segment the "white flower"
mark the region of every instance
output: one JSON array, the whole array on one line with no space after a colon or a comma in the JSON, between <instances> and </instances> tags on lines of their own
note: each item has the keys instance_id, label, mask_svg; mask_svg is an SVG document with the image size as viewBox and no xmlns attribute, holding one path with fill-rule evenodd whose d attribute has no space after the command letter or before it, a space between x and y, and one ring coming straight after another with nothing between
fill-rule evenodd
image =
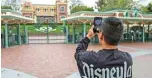
<instances>
[{"instance_id":1,"label":"white flower","mask_svg":"<svg viewBox=\"0 0 152 78\"><path fill-rule=\"evenodd\" d=\"M46 32L47 31L47 27L41 27L38 29L34 29L37 31ZM56 29L51 28L53 27L48 27L48 31L56 31Z\"/></svg>"},{"instance_id":2,"label":"white flower","mask_svg":"<svg viewBox=\"0 0 152 78\"><path fill-rule=\"evenodd\" d=\"M47 27L41 27L39 28L42 32L43 31L47 30Z\"/></svg>"}]
</instances>

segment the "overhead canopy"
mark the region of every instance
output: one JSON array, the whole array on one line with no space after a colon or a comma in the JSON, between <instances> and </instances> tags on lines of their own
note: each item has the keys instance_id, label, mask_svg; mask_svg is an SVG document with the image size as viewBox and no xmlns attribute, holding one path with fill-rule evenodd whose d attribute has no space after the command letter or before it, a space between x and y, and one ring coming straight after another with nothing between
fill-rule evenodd
<instances>
[{"instance_id":1,"label":"overhead canopy","mask_svg":"<svg viewBox=\"0 0 152 78\"><path fill-rule=\"evenodd\" d=\"M15 20L28 21L34 21L32 20L34 19L23 16L22 15L20 12L17 12L13 10L9 9L2 9L1 11L1 15L2 21L7 21L14 20L15 22Z\"/></svg>"},{"instance_id":2,"label":"overhead canopy","mask_svg":"<svg viewBox=\"0 0 152 78\"><path fill-rule=\"evenodd\" d=\"M101 12L97 12L85 11L77 12L72 14L66 18L61 19L62 21L73 22L71 23L78 22L89 22L93 21L93 18L96 17L100 17L104 18L111 17L116 17L122 19L124 21L126 21L130 23L137 21L138 22L145 22L147 23L152 22L152 14L141 14L141 12L139 12L138 11L137 16L134 16L135 11L133 10L111 10L113 11ZM128 14L128 16L125 15L126 11Z\"/></svg>"}]
</instances>

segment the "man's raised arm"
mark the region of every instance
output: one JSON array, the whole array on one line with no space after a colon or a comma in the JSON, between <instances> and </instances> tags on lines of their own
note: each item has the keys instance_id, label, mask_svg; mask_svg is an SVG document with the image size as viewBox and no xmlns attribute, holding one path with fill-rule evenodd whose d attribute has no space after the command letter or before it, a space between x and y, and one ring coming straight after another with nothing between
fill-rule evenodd
<instances>
[{"instance_id":1,"label":"man's raised arm","mask_svg":"<svg viewBox=\"0 0 152 78\"><path fill-rule=\"evenodd\" d=\"M76 49L76 54L80 53L81 52L85 52L87 50L88 46L88 45L90 42L90 41L88 37L86 37L82 39L79 43Z\"/></svg>"},{"instance_id":2,"label":"man's raised arm","mask_svg":"<svg viewBox=\"0 0 152 78\"><path fill-rule=\"evenodd\" d=\"M79 55L81 55L84 51L85 53L88 47L89 42L90 44L90 40L93 36L94 38L95 33L94 35L93 28L93 26L92 26L89 31L86 37L81 40L78 45L76 49L75 58L78 59Z\"/></svg>"}]
</instances>

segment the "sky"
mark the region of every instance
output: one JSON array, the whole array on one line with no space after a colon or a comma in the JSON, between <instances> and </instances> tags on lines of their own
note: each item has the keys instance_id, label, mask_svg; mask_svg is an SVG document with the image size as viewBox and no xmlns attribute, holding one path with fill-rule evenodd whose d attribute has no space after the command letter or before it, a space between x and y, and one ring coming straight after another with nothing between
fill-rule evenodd
<instances>
[{"instance_id":1,"label":"sky","mask_svg":"<svg viewBox=\"0 0 152 78\"><path fill-rule=\"evenodd\" d=\"M36 0L27 0L30 1L34 4L55 4L55 1L57 0L38 0L40 1ZM98 1L96 0L81 0L85 5L90 6L94 6L95 5L95 1ZM69 1L70 0L68 0L68 1Z\"/></svg>"},{"instance_id":2,"label":"sky","mask_svg":"<svg viewBox=\"0 0 152 78\"><path fill-rule=\"evenodd\" d=\"M55 1L57 0L26 0L32 2L34 4L55 4ZM96 5L95 2L99 0L81 0L84 4L90 7L92 7ZM147 5L148 3L152 1L152 0L140 0L140 4ZM139 0L135 0L133 1L137 1Z\"/></svg>"}]
</instances>

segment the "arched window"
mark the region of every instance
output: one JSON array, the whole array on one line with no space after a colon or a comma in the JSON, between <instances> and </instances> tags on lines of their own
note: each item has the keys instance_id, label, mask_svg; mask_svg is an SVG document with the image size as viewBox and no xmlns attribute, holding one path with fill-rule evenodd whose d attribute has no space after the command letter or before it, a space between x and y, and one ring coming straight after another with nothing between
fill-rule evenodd
<instances>
[{"instance_id":1,"label":"arched window","mask_svg":"<svg viewBox=\"0 0 152 78\"><path fill-rule=\"evenodd\" d=\"M36 8L36 12L37 10L39 13L40 9L41 8Z\"/></svg>"},{"instance_id":2,"label":"arched window","mask_svg":"<svg viewBox=\"0 0 152 78\"><path fill-rule=\"evenodd\" d=\"M44 11L46 12L47 10L45 7Z\"/></svg>"},{"instance_id":3,"label":"arched window","mask_svg":"<svg viewBox=\"0 0 152 78\"><path fill-rule=\"evenodd\" d=\"M60 18L62 19L66 17L67 16L61 16Z\"/></svg>"},{"instance_id":4,"label":"arched window","mask_svg":"<svg viewBox=\"0 0 152 78\"><path fill-rule=\"evenodd\" d=\"M54 12L54 9L50 9L50 12Z\"/></svg>"},{"instance_id":5,"label":"arched window","mask_svg":"<svg viewBox=\"0 0 152 78\"><path fill-rule=\"evenodd\" d=\"M60 10L61 12L65 12L65 6L60 6Z\"/></svg>"}]
</instances>

